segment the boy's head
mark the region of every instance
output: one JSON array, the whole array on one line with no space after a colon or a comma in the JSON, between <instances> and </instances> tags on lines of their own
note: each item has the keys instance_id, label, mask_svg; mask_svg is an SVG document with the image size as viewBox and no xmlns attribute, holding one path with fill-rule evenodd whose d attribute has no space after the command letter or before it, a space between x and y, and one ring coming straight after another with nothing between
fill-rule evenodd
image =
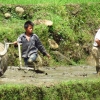
<instances>
[{"instance_id":1,"label":"boy's head","mask_svg":"<svg viewBox=\"0 0 100 100\"><path fill-rule=\"evenodd\" d=\"M24 25L25 30L26 29L30 26L29 25L33 27L34 25L34 23L30 21L26 21Z\"/></svg>"},{"instance_id":2,"label":"boy's head","mask_svg":"<svg viewBox=\"0 0 100 100\"><path fill-rule=\"evenodd\" d=\"M30 21L26 21L24 25L24 27L26 31L26 33L30 33L28 34L32 33L33 29L34 23Z\"/></svg>"}]
</instances>

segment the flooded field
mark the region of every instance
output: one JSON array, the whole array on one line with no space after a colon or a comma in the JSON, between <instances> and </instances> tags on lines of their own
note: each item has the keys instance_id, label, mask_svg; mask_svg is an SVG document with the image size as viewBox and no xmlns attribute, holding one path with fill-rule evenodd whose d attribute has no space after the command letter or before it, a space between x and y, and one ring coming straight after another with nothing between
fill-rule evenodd
<instances>
[{"instance_id":1,"label":"flooded field","mask_svg":"<svg viewBox=\"0 0 100 100\"><path fill-rule=\"evenodd\" d=\"M50 85L61 82L66 81L73 80L77 80L88 79L99 78L100 76L99 77L96 73L95 67L91 66L68 66L70 67L66 66L68 67L42 67L41 70L45 72L44 73L32 70L30 70L26 72L24 70L20 70L15 67L8 67L7 71L6 71L2 77L0 77L0 84L11 83L18 84L20 83L37 85Z\"/></svg>"}]
</instances>

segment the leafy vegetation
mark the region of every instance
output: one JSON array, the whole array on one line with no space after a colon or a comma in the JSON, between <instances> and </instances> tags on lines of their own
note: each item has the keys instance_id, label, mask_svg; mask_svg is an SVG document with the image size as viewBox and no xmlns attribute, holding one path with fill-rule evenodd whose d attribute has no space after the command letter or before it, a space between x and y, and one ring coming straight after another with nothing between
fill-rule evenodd
<instances>
[{"instance_id":1,"label":"leafy vegetation","mask_svg":"<svg viewBox=\"0 0 100 100\"><path fill-rule=\"evenodd\" d=\"M34 33L36 33L40 38L40 39L45 47L46 47L47 51L51 54L52 58L50 61L50 65L54 63L57 64L66 64L64 65L71 64L77 64L84 63L85 59L86 61L87 56L91 54L91 49L93 41L93 38L96 31L99 27L100 19L100 14L99 10L100 8L99 3L88 3L90 4L84 3L80 3L82 4L76 4L56 5L46 4L48 5L29 5L31 6L25 5L20 5L24 10L24 12L20 14L18 14L15 10L18 5L9 5L1 4L0 9L0 41L3 42L6 37L8 41L11 42L15 41L20 34L24 32L24 30L23 26L25 21L28 20L35 21L33 20L41 19L45 19L50 20L53 22L53 26L45 26L44 24L36 25L35 25L34 29ZM53 39L57 42L59 46L58 51L62 54L68 59L66 60L61 62L61 59L57 59L61 57L54 57L51 50L49 49L48 38L52 38ZM11 56L12 54L14 55L16 54L16 50L12 47L13 48L9 48L10 54L9 52L11 63L13 62L12 60L16 61L17 58L13 56ZM10 13L11 17L9 18L5 18L4 14L6 13ZM13 63L13 65L17 65L15 64ZM71 63L67 62L70 61Z\"/></svg>"},{"instance_id":2,"label":"leafy vegetation","mask_svg":"<svg viewBox=\"0 0 100 100\"><path fill-rule=\"evenodd\" d=\"M76 80L64 82L50 86L39 86L29 85L13 84L6 84L0 85L0 99L3 100L12 100L10 99L17 100L81 100L79 99L84 100L99 100L100 98L99 92L100 90L100 80L96 79L92 80L90 80L78 81Z\"/></svg>"}]
</instances>

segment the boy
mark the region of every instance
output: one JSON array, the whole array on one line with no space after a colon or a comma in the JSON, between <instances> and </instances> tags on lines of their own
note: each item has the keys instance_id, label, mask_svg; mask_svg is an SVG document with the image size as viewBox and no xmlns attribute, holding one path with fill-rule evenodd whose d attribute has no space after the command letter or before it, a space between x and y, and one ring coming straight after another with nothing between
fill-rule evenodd
<instances>
[{"instance_id":1,"label":"boy","mask_svg":"<svg viewBox=\"0 0 100 100\"><path fill-rule=\"evenodd\" d=\"M46 51L44 47L39 39L39 37L35 34L33 32L34 24L30 21L26 21L24 25L25 33L21 34L18 38L17 41L14 42L15 47L17 45L19 44L17 43L22 43L22 58L24 58L25 65L28 65L28 63L31 63L35 61L38 55L37 51L38 53L38 49L43 55L44 56L48 56L46 57L50 58L50 56Z\"/></svg>"}]
</instances>

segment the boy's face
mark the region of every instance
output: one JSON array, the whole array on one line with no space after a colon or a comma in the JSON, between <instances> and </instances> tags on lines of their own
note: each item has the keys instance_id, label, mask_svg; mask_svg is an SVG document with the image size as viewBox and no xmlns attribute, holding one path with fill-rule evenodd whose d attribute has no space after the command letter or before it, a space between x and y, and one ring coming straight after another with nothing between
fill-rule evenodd
<instances>
[{"instance_id":1,"label":"boy's face","mask_svg":"<svg viewBox=\"0 0 100 100\"><path fill-rule=\"evenodd\" d=\"M28 28L25 28L26 32L26 33L31 34L32 34L33 30L33 26L29 25Z\"/></svg>"}]
</instances>

